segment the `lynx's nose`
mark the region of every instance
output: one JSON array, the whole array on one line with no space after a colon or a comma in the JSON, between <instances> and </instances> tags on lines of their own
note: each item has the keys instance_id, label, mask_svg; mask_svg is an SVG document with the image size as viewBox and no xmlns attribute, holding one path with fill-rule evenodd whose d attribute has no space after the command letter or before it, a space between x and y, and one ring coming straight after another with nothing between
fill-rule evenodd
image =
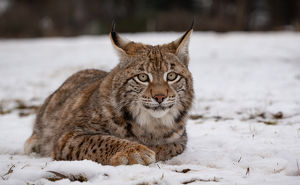
<instances>
[{"instance_id":1,"label":"lynx's nose","mask_svg":"<svg viewBox=\"0 0 300 185\"><path fill-rule=\"evenodd\" d=\"M159 94L158 95L154 95L154 97L153 97L158 103L162 103L163 101L166 97L165 95Z\"/></svg>"}]
</instances>

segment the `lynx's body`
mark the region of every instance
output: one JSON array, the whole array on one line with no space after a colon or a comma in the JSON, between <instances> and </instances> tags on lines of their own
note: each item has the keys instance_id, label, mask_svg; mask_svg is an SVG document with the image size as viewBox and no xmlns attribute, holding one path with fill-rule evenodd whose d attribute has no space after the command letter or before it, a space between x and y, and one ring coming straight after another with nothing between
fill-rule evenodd
<instances>
[{"instance_id":1,"label":"lynx's body","mask_svg":"<svg viewBox=\"0 0 300 185\"><path fill-rule=\"evenodd\" d=\"M169 44L153 46L136 43L126 40L113 31L110 35L113 45L120 57L120 63L109 73L95 69L81 71L68 78L59 89L47 98L41 107L37 116L32 135L25 144L25 153L37 152L43 156L50 156L57 160L78 160L89 159L107 165L136 164L149 164L159 160L166 160L183 152L187 142L187 138L185 126L188 112L193 98L193 88L191 75L187 67L189 62L188 51L188 43L192 28L180 38Z\"/></svg>"}]
</instances>

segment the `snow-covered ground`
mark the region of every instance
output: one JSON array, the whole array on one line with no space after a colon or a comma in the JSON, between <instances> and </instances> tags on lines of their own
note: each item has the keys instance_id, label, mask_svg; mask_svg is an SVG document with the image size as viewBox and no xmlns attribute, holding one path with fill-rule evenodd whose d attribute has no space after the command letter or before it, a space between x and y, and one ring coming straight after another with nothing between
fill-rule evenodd
<instances>
[{"instance_id":1,"label":"snow-covered ground","mask_svg":"<svg viewBox=\"0 0 300 185\"><path fill-rule=\"evenodd\" d=\"M192 36L190 46L191 61L190 68L193 74L196 97L187 128L189 139L187 148L184 153L168 161L155 163L149 166L138 165L113 167L101 165L91 161L54 161L49 158L41 158L37 156L25 156L23 150L23 145L26 139L30 136L36 107L42 103L45 97L55 90L69 75L81 69L94 68L109 70L117 64L118 60L110 44L108 36L93 37L9 40L0 40L0 184L80 184L82 180L86 184L217 184L236 185L257 184L300 185L300 179L300 34L288 32L274 33L236 33L220 34L195 32ZM178 37L180 33L150 33L148 34L126 34L129 39L154 44L168 42Z\"/></svg>"}]
</instances>

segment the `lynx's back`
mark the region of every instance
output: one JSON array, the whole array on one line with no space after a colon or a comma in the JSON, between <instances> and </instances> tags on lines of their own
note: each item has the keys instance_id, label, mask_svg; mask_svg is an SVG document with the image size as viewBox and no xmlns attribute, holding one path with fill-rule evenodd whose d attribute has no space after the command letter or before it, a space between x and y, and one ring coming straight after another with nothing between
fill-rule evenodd
<instances>
[{"instance_id":1,"label":"lynx's back","mask_svg":"<svg viewBox=\"0 0 300 185\"><path fill-rule=\"evenodd\" d=\"M185 125L189 108L190 109L193 98L193 89L192 78L188 68L189 59L188 50L189 38L193 30L191 29L180 38L168 44L153 46L130 41L119 36L116 32L112 31L110 35L112 43L120 58L120 63L109 73L98 70L85 70L74 74L63 83L61 87L46 99L37 116L32 135L25 144L25 153L37 152L43 156L50 156L57 160L78 160L89 159L104 164L112 165L129 164L149 164L159 160L166 160L183 152L187 141Z\"/></svg>"},{"instance_id":2,"label":"lynx's back","mask_svg":"<svg viewBox=\"0 0 300 185\"><path fill-rule=\"evenodd\" d=\"M71 129L68 127L73 127L72 124L68 125L63 124L68 120L73 118L73 112L70 111L72 106L74 106L75 102L80 103L77 101L73 101L79 98L83 98L90 95L92 93L88 91L87 88L98 88L102 80L108 73L103 71L97 70L85 70L74 74L65 81L58 90L57 90L46 99L44 103L41 107L36 118L32 136L29 143L28 141L25 146L25 153L35 152L46 156L50 156L54 144L56 139L66 130Z\"/></svg>"}]
</instances>

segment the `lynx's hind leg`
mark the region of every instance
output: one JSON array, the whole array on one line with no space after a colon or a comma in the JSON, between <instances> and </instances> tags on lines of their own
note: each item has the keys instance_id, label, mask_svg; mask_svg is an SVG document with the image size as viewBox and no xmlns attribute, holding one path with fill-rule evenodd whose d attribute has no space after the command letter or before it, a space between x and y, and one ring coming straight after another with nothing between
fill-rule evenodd
<instances>
[{"instance_id":1,"label":"lynx's hind leg","mask_svg":"<svg viewBox=\"0 0 300 185\"><path fill-rule=\"evenodd\" d=\"M37 145L38 137L37 135L33 133L30 138L29 137L25 143L24 148L25 154L27 154L27 155L33 152L38 152L36 151Z\"/></svg>"}]
</instances>

